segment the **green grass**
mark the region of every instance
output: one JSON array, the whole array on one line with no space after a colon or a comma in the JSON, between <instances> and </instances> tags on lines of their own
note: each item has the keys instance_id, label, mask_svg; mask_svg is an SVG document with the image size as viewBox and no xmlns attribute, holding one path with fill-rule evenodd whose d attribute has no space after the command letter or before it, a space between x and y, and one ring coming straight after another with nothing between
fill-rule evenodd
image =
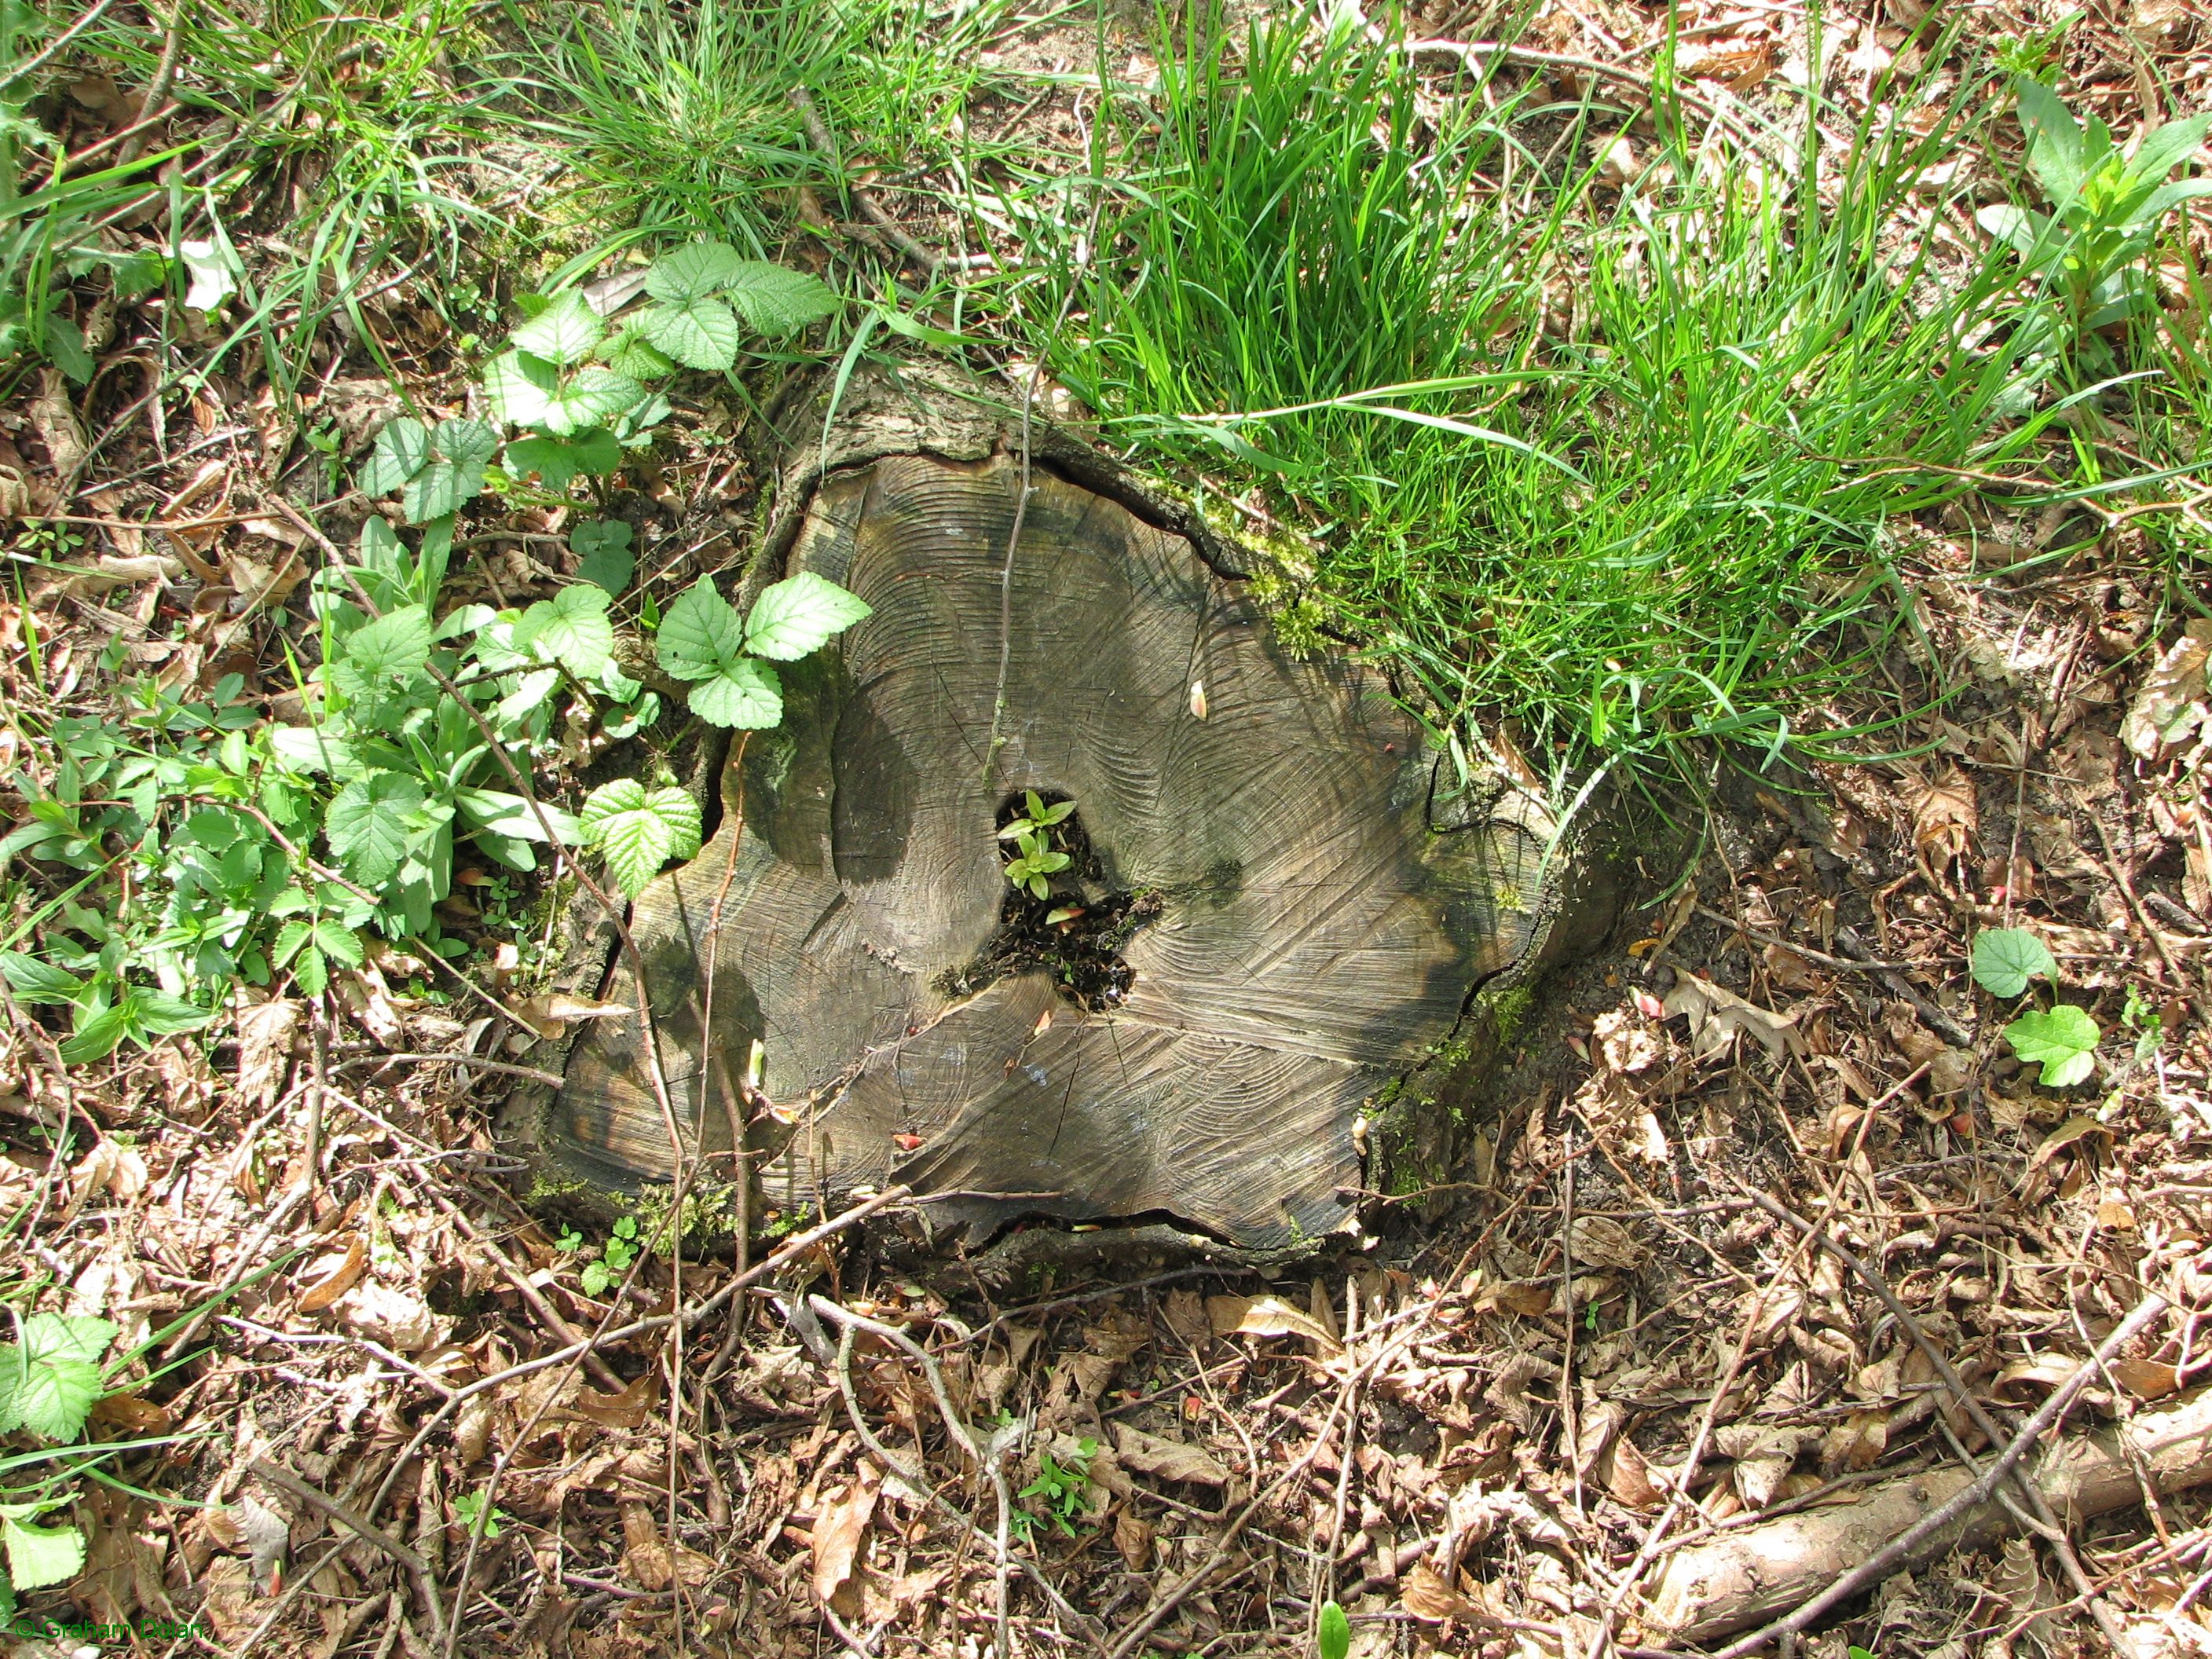
<instances>
[{"instance_id":1,"label":"green grass","mask_svg":"<svg viewBox=\"0 0 2212 1659\"><path fill-rule=\"evenodd\" d=\"M1912 179L1960 143L1991 101L1984 81L1958 83L1927 137L1863 125L1849 167L1832 177L1808 149L1761 176L1740 156L1662 143L1633 191L1595 188L1589 167L1554 166L1532 187L1534 137L1560 155L1595 155L1590 110L1488 107L1467 88L1417 123L1413 82L1390 49L1277 27L1236 39L1194 26L1164 41L1157 118L1124 136L1091 266L1078 268L1072 234L1040 233L1036 258L1059 273L1024 307L1031 338L1115 432L1269 494L1276 514L1313 535L1310 569L1285 630L1310 645L1326 628L1362 641L1406 672L1439 720L1515 716L1546 770L1607 766L1645 784L1690 783L1708 770L1715 742L1757 759L1789 749L1850 750L1875 734L1822 705L1867 683L1899 614L1887 523L1965 487L1932 467L1993 468L2030 450L2051 419L2007 338L2009 274L1995 254L1945 267L1905 212ZM1547 315L1546 282L1572 296L1572 322ZM1495 183L1510 149L1523 182L1511 198ZM1048 326L1072 283L1074 304L1062 329Z\"/></svg>"},{"instance_id":2,"label":"green grass","mask_svg":"<svg viewBox=\"0 0 2212 1659\"><path fill-rule=\"evenodd\" d=\"M771 258L796 216L792 193L801 185L830 191L827 210L836 213L845 157L823 156L809 139L793 92L811 95L840 149L893 167L939 147L976 74L972 59L1005 7L994 2L946 21L933 18L920 0L708 0L680 7L664 0L605 0L593 6L511 8L510 17L529 44L521 53L528 135L556 144L567 173L583 186L579 205L595 234L611 242L639 236L725 237L755 257Z\"/></svg>"},{"instance_id":3,"label":"green grass","mask_svg":"<svg viewBox=\"0 0 2212 1659\"><path fill-rule=\"evenodd\" d=\"M191 154L190 186L172 195L168 233L173 239L202 238L239 252L240 302L196 368L204 379L241 345L252 344L271 381L289 394L312 369L323 330L343 313L354 338L396 380L381 340L360 308L362 295L398 276L441 312L471 299L464 274L483 243L500 244L511 228L495 193L515 181L481 155L489 109L510 87L470 67L490 55L478 0L369 0L337 9L316 0L200 0L175 9L176 69L170 93L204 135ZM149 85L170 46L161 22L136 22L118 9L85 37L85 46L125 86Z\"/></svg>"}]
</instances>

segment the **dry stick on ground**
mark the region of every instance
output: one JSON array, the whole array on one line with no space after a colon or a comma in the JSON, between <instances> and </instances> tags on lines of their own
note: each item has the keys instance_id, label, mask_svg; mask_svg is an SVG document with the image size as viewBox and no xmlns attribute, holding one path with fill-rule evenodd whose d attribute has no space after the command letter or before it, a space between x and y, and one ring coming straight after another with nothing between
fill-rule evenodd
<instances>
[{"instance_id":1,"label":"dry stick on ground","mask_svg":"<svg viewBox=\"0 0 2212 1659\"><path fill-rule=\"evenodd\" d=\"M341 1061L336 1068L341 1072L360 1067L375 1068L398 1063L449 1064L520 1078L558 1089L566 1080L561 1074L534 1067L463 1053L408 1052L362 1056Z\"/></svg>"},{"instance_id":2,"label":"dry stick on ground","mask_svg":"<svg viewBox=\"0 0 2212 1659\"><path fill-rule=\"evenodd\" d=\"M1019 1433L981 1442L955 1410L937 1360L899 1328L855 1314L828 1298L817 1295L809 1297L809 1305L817 1315L840 1325L839 1370L842 1387L849 1388L851 1333L862 1329L900 1348L921 1364L943 1421L954 1441L992 1481L997 1505L995 1535L995 1624L994 1652L998 1659L1006 1659L1008 1652L1009 1534L1012 1495L1004 1467L1005 1452L1022 1437Z\"/></svg>"},{"instance_id":3,"label":"dry stick on ground","mask_svg":"<svg viewBox=\"0 0 2212 1659\"><path fill-rule=\"evenodd\" d=\"M787 1239L782 1246L748 1272L737 1275L692 1310L646 1316L618 1328L608 1328L620 1301L611 1305L599 1328L589 1337L452 1390L444 1403L422 1423L393 1462L362 1514L373 1519L396 1484L399 1474L427 1445L431 1437L471 1398L553 1365L578 1363L584 1353L611 1344L659 1332L675 1323L696 1324L823 1241L908 1196L909 1189L899 1185L878 1194L813 1228ZM295 1577L266 1615L230 1659L244 1659L272 1630L292 1597L307 1586L338 1552L334 1547L308 1570ZM648 1256L642 1251L629 1272L633 1280ZM483 1507L488 1513L492 1506L488 1491ZM456 1624L465 1607L456 1607Z\"/></svg>"},{"instance_id":4,"label":"dry stick on ground","mask_svg":"<svg viewBox=\"0 0 2212 1659\"><path fill-rule=\"evenodd\" d=\"M2088 814L2100 842L2106 868L2126 901L2134 917L2148 939L2167 971L2177 991L2187 983L2184 974L2146 910L2124 866L2117 854L2101 815L2093 811Z\"/></svg>"},{"instance_id":5,"label":"dry stick on ground","mask_svg":"<svg viewBox=\"0 0 2212 1659\"><path fill-rule=\"evenodd\" d=\"M1809 946L1761 933L1741 921L1702 905L1692 905L1692 913L1735 931L1756 944L1781 948L1832 970L1859 972L1891 972L1925 965L1910 963L1853 959L1832 956Z\"/></svg>"},{"instance_id":6,"label":"dry stick on ground","mask_svg":"<svg viewBox=\"0 0 2212 1659\"><path fill-rule=\"evenodd\" d=\"M933 271L942 268L960 268L962 262L935 252L908 233L862 184L848 179L842 181L872 229L925 271ZM842 173L839 151L811 93L803 88L793 88L788 97L799 112L810 141L827 162Z\"/></svg>"},{"instance_id":7,"label":"dry stick on ground","mask_svg":"<svg viewBox=\"0 0 2212 1659\"><path fill-rule=\"evenodd\" d=\"M1829 1234L1755 1189L1744 1185L1746 1195L1768 1214L1796 1228L1842 1262L1881 1304L1928 1360L1993 1449L2003 1440L2004 1431L1981 1405L1950 1362L1880 1274ZM2024 1471L2015 1471L2013 1483L2033 1512L2028 1528L2050 1542L2106 1640L2118 1654L2129 1651L2116 1617L2093 1587L2066 1533L2037 1483ZM1979 1468L1959 1448L1969 1468Z\"/></svg>"},{"instance_id":8,"label":"dry stick on ground","mask_svg":"<svg viewBox=\"0 0 2212 1659\"><path fill-rule=\"evenodd\" d=\"M264 1459L256 1458L248 1466L258 1479L326 1514L403 1565L411 1575L434 1621L434 1640L442 1635L446 1619L434 1578L422 1556L381 1529L349 1505L327 1494L295 1474Z\"/></svg>"},{"instance_id":9,"label":"dry stick on ground","mask_svg":"<svg viewBox=\"0 0 2212 1659\"><path fill-rule=\"evenodd\" d=\"M1638 1584L1644 1572L1658 1554L1666 1534L1689 1496L1728 1394L1749 1355L1755 1334L1765 1315L1768 1298L1810 1249L1812 1242L1802 1239L1788 1260L1752 1297L1729 1363L1706 1403L1679 1474L1669 1480L1668 1499L1659 1516L1651 1523L1634 1558L1618 1578L1625 1594L1607 1601L1596 1639L1589 1650L1598 1659L1620 1650L1613 1641L1613 1632L1630 1597L1639 1595Z\"/></svg>"},{"instance_id":10,"label":"dry stick on ground","mask_svg":"<svg viewBox=\"0 0 2212 1659\"><path fill-rule=\"evenodd\" d=\"M566 1344L581 1340L577 1330L548 1300L497 1242L476 1225L459 1206L433 1188L429 1194L434 1204L453 1219L475 1243L487 1253L533 1314ZM628 1383L593 1352L586 1352L582 1361L597 1382L619 1393Z\"/></svg>"},{"instance_id":11,"label":"dry stick on ground","mask_svg":"<svg viewBox=\"0 0 2212 1659\"><path fill-rule=\"evenodd\" d=\"M1955 1048L1972 1048L1972 1035L1897 972L1881 965L1854 928L1840 926L1836 931L1836 941L1847 955L1879 974L1888 988L1911 1005L1929 1030Z\"/></svg>"},{"instance_id":12,"label":"dry stick on ground","mask_svg":"<svg viewBox=\"0 0 2212 1659\"><path fill-rule=\"evenodd\" d=\"M1381 1346L1373 1358L1352 1369L1344 1380L1329 1414L1306 1451L1263 1490L1257 1491L1229 1522L1203 1562L1159 1596L1150 1608L1125 1629L1107 1659L1129 1659L1169 1613L1209 1578L1245 1526L1264 1504L1305 1473L1327 1443L1338 1419L1365 1380L1419 1336L1418 1328Z\"/></svg>"},{"instance_id":13,"label":"dry stick on ground","mask_svg":"<svg viewBox=\"0 0 2212 1659\"><path fill-rule=\"evenodd\" d=\"M1986 1501L2018 1466L2039 1437L2060 1420L2088 1382L2134 1338L2165 1313L2170 1304L2163 1296L2153 1294L2139 1305L2021 1428L2009 1443L1984 1474L1860 1565L1846 1572L1789 1614L1722 1650L1713 1659L1744 1659L1771 1643L1802 1633L1835 1607L1884 1579L1912 1558L1916 1552L1967 1513Z\"/></svg>"},{"instance_id":14,"label":"dry stick on ground","mask_svg":"<svg viewBox=\"0 0 2212 1659\"><path fill-rule=\"evenodd\" d=\"M884 1445L860 1413L850 1368L850 1346L854 1327L844 1328L836 1358L840 1389L849 1420L867 1449L889 1472L926 1498L929 1504L963 1529L963 1537L994 1546L995 1539L939 1493L921 1468L910 1468ZM1021 1559L1015 1563L1070 1624L1102 1655L1105 1650L1092 1630L1092 1621L1075 1609L1034 1563Z\"/></svg>"}]
</instances>

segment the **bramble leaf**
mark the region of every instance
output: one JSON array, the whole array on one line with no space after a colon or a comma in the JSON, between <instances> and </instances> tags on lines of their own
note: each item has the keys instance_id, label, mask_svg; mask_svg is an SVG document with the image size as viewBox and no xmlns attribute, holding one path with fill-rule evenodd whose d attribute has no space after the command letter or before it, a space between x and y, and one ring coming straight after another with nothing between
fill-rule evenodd
<instances>
[{"instance_id":1,"label":"bramble leaf","mask_svg":"<svg viewBox=\"0 0 2212 1659\"><path fill-rule=\"evenodd\" d=\"M606 613L611 597L605 588L584 581L562 588L550 600L535 603L525 612L517 642L528 644L541 659L556 662L580 680L596 678L611 664L615 630Z\"/></svg>"},{"instance_id":2,"label":"bramble leaf","mask_svg":"<svg viewBox=\"0 0 2212 1659\"><path fill-rule=\"evenodd\" d=\"M419 781L398 773L381 770L352 781L332 800L325 816L325 832L329 843L350 876L364 886L374 888L391 879L406 854L411 830L404 819L424 805L425 794Z\"/></svg>"},{"instance_id":3,"label":"bramble leaf","mask_svg":"<svg viewBox=\"0 0 2212 1659\"><path fill-rule=\"evenodd\" d=\"M398 489L428 464L430 458L430 430L425 423L413 417L399 416L388 420L380 432L368 460L364 465L359 477L360 487L367 493L381 494Z\"/></svg>"},{"instance_id":4,"label":"bramble leaf","mask_svg":"<svg viewBox=\"0 0 2212 1659\"><path fill-rule=\"evenodd\" d=\"M647 308L637 317L636 325L652 344L675 362L696 370L718 372L728 369L734 363L742 336L738 319L727 306L714 299L695 299L678 305L662 305Z\"/></svg>"},{"instance_id":5,"label":"bramble leaf","mask_svg":"<svg viewBox=\"0 0 2212 1659\"><path fill-rule=\"evenodd\" d=\"M761 335L781 338L836 312L840 301L835 291L816 276L766 261L741 260L720 284L725 295L749 326Z\"/></svg>"},{"instance_id":6,"label":"bramble leaf","mask_svg":"<svg viewBox=\"0 0 2212 1659\"><path fill-rule=\"evenodd\" d=\"M620 520L586 520L575 526L569 533L569 546L578 557L577 574L580 579L606 590L611 594L619 594L628 585L635 569L635 558L629 550L635 536L631 526Z\"/></svg>"},{"instance_id":7,"label":"bramble leaf","mask_svg":"<svg viewBox=\"0 0 2212 1659\"><path fill-rule=\"evenodd\" d=\"M74 1524L65 1523L50 1527L33 1525L13 1512L0 1515L0 1542L4 1542L9 1577L16 1589L26 1590L66 1583L82 1571L87 1555L84 1536ZM27 1506L9 1506L10 1510L33 1509Z\"/></svg>"},{"instance_id":8,"label":"bramble leaf","mask_svg":"<svg viewBox=\"0 0 2212 1659\"><path fill-rule=\"evenodd\" d=\"M646 290L651 297L665 304L678 305L705 296L732 281L747 264L729 245L715 240L701 240L676 250L657 259L647 272Z\"/></svg>"},{"instance_id":9,"label":"bramble leaf","mask_svg":"<svg viewBox=\"0 0 2212 1659\"><path fill-rule=\"evenodd\" d=\"M688 791L672 785L650 788L635 779L617 779L600 787L586 799L580 814L584 842L602 850L612 875L626 897L635 898L667 861L692 857L701 845L702 823L699 805Z\"/></svg>"},{"instance_id":10,"label":"bramble leaf","mask_svg":"<svg viewBox=\"0 0 2212 1659\"><path fill-rule=\"evenodd\" d=\"M781 661L795 660L811 653L837 633L872 614L872 607L854 594L812 572L803 572L769 586L755 603L746 624L744 647L751 654Z\"/></svg>"},{"instance_id":11,"label":"bramble leaf","mask_svg":"<svg viewBox=\"0 0 2212 1659\"><path fill-rule=\"evenodd\" d=\"M662 667L678 680L702 680L720 673L742 659L744 633L734 610L704 577L672 603L660 625L656 641L656 654Z\"/></svg>"},{"instance_id":12,"label":"bramble leaf","mask_svg":"<svg viewBox=\"0 0 2212 1659\"><path fill-rule=\"evenodd\" d=\"M714 678L697 683L688 696L692 712L712 725L738 729L770 729L781 723L782 710L780 678L768 665L755 659L741 657L724 666Z\"/></svg>"},{"instance_id":13,"label":"bramble leaf","mask_svg":"<svg viewBox=\"0 0 2212 1659\"><path fill-rule=\"evenodd\" d=\"M510 346L562 368L588 357L606 333L605 325L579 289L571 289L554 298L536 317L519 325L509 337Z\"/></svg>"}]
</instances>

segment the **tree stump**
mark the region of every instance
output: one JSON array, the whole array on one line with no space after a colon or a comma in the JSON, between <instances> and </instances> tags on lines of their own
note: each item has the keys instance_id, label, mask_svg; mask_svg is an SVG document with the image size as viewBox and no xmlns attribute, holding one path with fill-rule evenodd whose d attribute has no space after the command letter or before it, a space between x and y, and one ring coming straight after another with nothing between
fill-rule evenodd
<instances>
[{"instance_id":1,"label":"tree stump","mask_svg":"<svg viewBox=\"0 0 2212 1659\"><path fill-rule=\"evenodd\" d=\"M1480 990L1531 963L1547 908L1538 882L1553 832L1534 801L1446 799L1449 772L1377 673L1345 660L1294 661L1243 581L1211 566L1191 542L1038 464L1021 507L1022 465L1005 453L975 460L896 454L822 477L788 551L751 574L750 586L811 569L859 593L873 613L811 659L787 666L785 726L744 738L721 774L720 825L691 863L656 880L632 913L684 1154L727 1175L735 1126L748 1117L764 1200L792 1213L897 1182L914 1188L933 1227L964 1226L975 1241L1020 1217L1169 1219L1246 1250L1279 1250L1344 1229L1362 1186L1377 1097L1454 1041ZM635 1019L591 1021L537 1132L540 1151L569 1176L617 1189L671 1178L671 1127L651 1088ZM1054 834L1070 858L1042 901L1009 882L1003 828L1030 793L1075 810ZM750 1110L743 1076L757 1040L772 1114ZM630 974L617 965L605 996L632 1000Z\"/></svg>"}]
</instances>

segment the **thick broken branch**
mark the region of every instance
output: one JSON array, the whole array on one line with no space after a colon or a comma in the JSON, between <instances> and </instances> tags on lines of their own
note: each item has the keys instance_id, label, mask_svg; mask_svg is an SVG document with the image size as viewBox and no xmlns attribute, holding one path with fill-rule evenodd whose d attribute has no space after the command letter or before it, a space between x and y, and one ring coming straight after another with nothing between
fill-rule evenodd
<instances>
[{"instance_id":1,"label":"thick broken branch","mask_svg":"<svg viewBox=\"0 0 2212 1659\"><path fill-rule=\"evenodd\" d=\"M1856 1502L1832 1504L1682 1549L1669 1559L1650 1595L1651 1626L1675 1643L1709 1641L1805 1602L1837 1578L1879 1556L1888 1544L1910 1534L1981 1482L1962 1468L1925 1472L1866 1489ZM2070 1528L2088 1518L2137 1504L2142 1497L2130 1455L2138 1456L2161 1495L2212 1482L2212 1389L2172 1407L2057 1443L2029 1468L2030 1477L2053 1512ZM1952 1524L1920 1540L1911 1558L1922 1559L1948 1548L1978 1547L2015 1528L2017 1519L2002 1504L1987 1494L1964 1505Z\"/></svg>"}]
</instances>

